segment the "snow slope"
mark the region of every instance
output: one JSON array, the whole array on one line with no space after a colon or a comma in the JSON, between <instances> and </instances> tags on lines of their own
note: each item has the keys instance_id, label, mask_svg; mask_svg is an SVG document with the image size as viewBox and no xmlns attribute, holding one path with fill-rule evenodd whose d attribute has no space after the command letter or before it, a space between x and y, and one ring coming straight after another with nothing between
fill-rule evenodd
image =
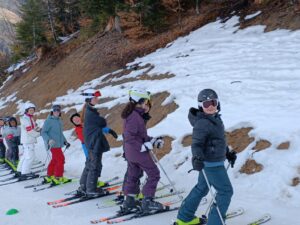
<instances>
[{"instance_id":1,"label":"snow slope","mask_svg":"<svg viewBox=\"0 0 300 225\"><path fill-rule=\"evenodd\" d=\"M242 207L247 211L244 215L228 221L227 225L239 225L244 224L265 213L270 213L273 218L269 225L299 225L300 195L300 186L291 187L292 177L299 176L300 158L300 90L300 68L299 64L300 54L300 31L279 30L263 34L264 26L250 27L244 30L237 30L238 17L234 17L224 24L219 21L207 25L171 43L167 47L142 58L138 58L128 66L138 63L142 65L149 63L155 66L150 75L168 72L177 75L171 79L148 81L136 81L115 86L107 86L101 90L103 97L115 97L115 100L101 105L103 107L110 107L127 101L127 90L132 87L145 88L153 93L167 91L172 94L165 102L173 100L179 105L178 109L153 128L148 131L151 136L168 135L174 138L171 153L164 157L161 162L178 189L185 189L187 194L196 182L197 176L195 172L188 175L187 171L191 168L190 159L176 170L174 166L191 156L190 147L182 148L181 141L184 136L191 133L192 129L187 119L188 108L197 106L197 93L204 88L213 88L218 92L222 106L223 120L228 131L247 126L255 128L250 133L256 140L266 139L273 143L271 147L252 156L255 160L264 165L264 171L250 176L239 173L239 169L251 155L254 142L238 155L238 160L234 169L230 169L229 173L235 192L230 209ZM104 200L96 200L60 209L53 209L45 205L47 201L62 197L64 193L77 187L77 184L72 184L47 191L36 193L23 189L24 184L0 187L0 222L7 225L28 224L32 225L69 224L89 224L89 220L113 214L118 208L97 209L96 204ZM72 146L66 153L66 175L70 177L79 177L84 163L84 158L78 141L71 141ZM116 175L123 176L126 166L122 157L115 157L116 154L122 152L122 148L117 148L104 155L103 180ZM67 95L58 97L55 102L65 106L65 111L69 110L69 105L73 103L78 110L82 107L83 97L79 95L83 89L96 86L101 83L105 76L83 84L78 90L69 90ZM170 224L176 217L176 212L161 215L128 222L127 224L154 224ZM291 144L289 151L279 151L275 148L279 143L290 140ZM8 208L18 208L21 212L15 216L3 216ZM45 160L45 151L41 140L39 140L38 155L41 160ZM125 76L134 77L142 74L144 70L139 70ZM205 205L199 208L199 214L205 212ZM166 179L162 173L162 181L166 183ZM70 137L71 131L67 131L66 135Z\"/></svg>"}]
</instances>

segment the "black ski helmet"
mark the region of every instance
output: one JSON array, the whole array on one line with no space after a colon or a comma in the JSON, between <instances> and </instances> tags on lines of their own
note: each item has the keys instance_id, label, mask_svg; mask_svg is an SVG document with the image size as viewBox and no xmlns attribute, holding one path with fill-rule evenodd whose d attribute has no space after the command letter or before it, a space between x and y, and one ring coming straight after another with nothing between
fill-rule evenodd
<instances>
[{"instance_id":1,"label":"black ski helmet","mask_svg":"<svg viewBox=\"0 0 300 225\"><path fill-rule=\"evenodd\" d=\"M217 94L214 90L210 89L203 89L198 95L198 102L202 102L208 100L218 99L218 95Z\"/></svg>"},{"instance_id":2,"label":"black ski helmet","mask_svg":"<svg viewBox=\"0 0 300 225\"><path fill-rule=\"evenodd\" d=\"M218 96L216 92L212 89L203 89L203 90L199 92L198 97L198 103L209 100L218 100ZM221 110L220 105L220 101L217 108L219 112ZM199 103L199 108L203 109L202 108L202 106L201 108Z\"/></svg>"}]
</instances>

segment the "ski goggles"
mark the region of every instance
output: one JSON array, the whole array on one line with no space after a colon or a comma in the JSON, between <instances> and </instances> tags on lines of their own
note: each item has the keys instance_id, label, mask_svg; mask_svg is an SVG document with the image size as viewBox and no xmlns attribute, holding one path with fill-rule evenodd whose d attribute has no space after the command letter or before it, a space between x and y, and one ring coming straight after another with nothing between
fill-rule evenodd
<instances>
[{"instance_id":1,"label":"ski goggles","mask_svg":"<svg viewBox=\"0 0 300 225\"><path fill-rule=\"evenodd\" d=\"M210 99L212 100L202 101L204 102L199 102L199 106L203 108L209 108L211 106L215 107L218 106L218 100L216 99Z\"/></svg>"}]
</instances>

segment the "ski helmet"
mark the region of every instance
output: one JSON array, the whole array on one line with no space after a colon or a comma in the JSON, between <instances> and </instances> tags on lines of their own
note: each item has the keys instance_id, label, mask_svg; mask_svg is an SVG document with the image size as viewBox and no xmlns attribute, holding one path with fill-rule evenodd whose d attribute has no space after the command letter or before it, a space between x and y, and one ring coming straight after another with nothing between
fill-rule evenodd
<instances>
[{"instance_id":1,"label":"ski helmet","mask_svg":"<svg viewBox=\"0 0 300 225\"><path fill-rule=\"evenodd\" d=\"M218 100L218 96L216 92L214 90L210 89L203 89L203 90L199 92L198 97L198 104L199 108L202 108L202 104L204 101L213 100L217 100L218 102L217 101L218 106L217 107L218 111L220 111L220 104Z\"/></svg>"},{"instance_id":2,"label":"ski helmet","mask_svg":"<svg viewBox=\"0 0 300 225\"><path fill-rule=\"evenodd\" d=\"M26 113L27 112L29 112L27 111L31 108L33 108L35 111L36 107L33 103L29 102L28 102L26 103L25 104L24 108Z\"/></svg>"},{"instance_id":3,"label":"ski helmet","mask_svg":"<svg viewBox=\"0 0 300 225\"><path fill-rule=\"evenodd\" d=\"M139 104L145 101L145 100L149 100L150 101L151 96L150 92L142 90L134 89L133 89L129 91L129 100L135 103L139 103Z\"/></svg>"},{"instance_id":4,"label":"ski helmet","mask_svg":"<svg viewBox=\"0 0 300 225\"><path fill-rule=\"evenodd\" d=\"M208 100L214 100L218 99L218 95L217 94L214 90L210 89L203 89L198 95L198 102L202 102Z\"/></svg>"},{"instance_id":5,"label":"ski helmet","mask_svg":"<svg viewBox=\"0 0 300 225\"><path fill-rule=\"evenodd\" d=\"M56 111L60 112L61 110L61 106L56 104L52 106L52 112Z\"/></svg>"},{"instance_id":6,"label":"ski helmet","mask_svg":"<svg viewBox=\"0 0 300 225\"><path fill-rule=\"evenodd\" d=\"M88 89L84 91L81 95L86 96L86 97L85 101L88 102L90 102L93 97L99 97L101 96L101 92L98 90L90 89Z\"/></svg>"}]
</instances>

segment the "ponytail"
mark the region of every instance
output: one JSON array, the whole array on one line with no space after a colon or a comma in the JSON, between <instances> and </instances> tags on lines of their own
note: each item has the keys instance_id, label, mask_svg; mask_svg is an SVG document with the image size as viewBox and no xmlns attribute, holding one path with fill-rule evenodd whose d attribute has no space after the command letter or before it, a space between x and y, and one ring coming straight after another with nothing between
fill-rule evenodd
<instances>
[{"instance_id":1,"label":"ponytail","mask_svg":"<svg viewBox=\"0 0 300 225\"><path fill-rule=\"evenodd\" d=\"M126 119L134 110L136 106L136 103L132 102L129 102L125 107L121 114L121 117L124 119Z\"/></svg>"}]
</instances>

